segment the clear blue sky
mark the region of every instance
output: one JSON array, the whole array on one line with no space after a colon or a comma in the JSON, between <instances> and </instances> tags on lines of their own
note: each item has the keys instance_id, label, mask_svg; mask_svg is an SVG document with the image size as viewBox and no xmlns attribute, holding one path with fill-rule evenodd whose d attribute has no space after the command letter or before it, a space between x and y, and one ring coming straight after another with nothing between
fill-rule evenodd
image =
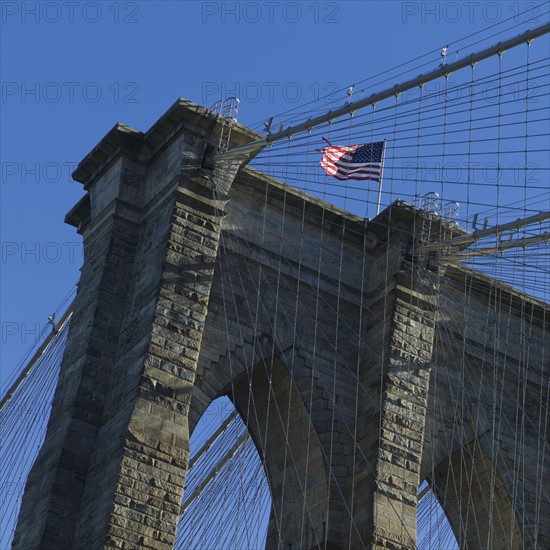
<instances>
[{"instance_id":1,"label":"clear blue sky","mask_svg":"<svg viewBox=\"0 0 550 550\"><path fill-rule=\"evenodd\" d=\"M499 30L517 25L508 36L544 23L547 5L535 11L529 22L521 13L525 8L546 3L523 2L295 1L225 2L116 2L35 2L1 2L1 162L1 264L2 380L6 379L56 307L77 281L82 258L79 235L63 222L64 214L83 196L82 185L71 180L71 171L118 120L145 132L180 95L208 107L226 95L239 95L241 102L239 121L249 125L374 75L430 51L437 67L441 47L486 27L500 23Z\"/></svg>"}]
</instances>

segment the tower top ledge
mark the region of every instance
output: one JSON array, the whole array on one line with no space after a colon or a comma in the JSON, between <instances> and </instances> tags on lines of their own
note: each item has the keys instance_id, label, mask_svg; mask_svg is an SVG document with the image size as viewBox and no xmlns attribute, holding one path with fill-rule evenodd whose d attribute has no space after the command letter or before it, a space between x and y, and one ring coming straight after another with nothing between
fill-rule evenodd
<instances>
[{"instance_id":1,"label":"tower top ledge","mask_svg":"<svg viewBox=\"0 0 550 550\"><path fill-rule=\"evenodd\" d=\"M87 188L109 165L120 154L127 155L144 164L148 164L155 156L183 131L190 133L207 144L214 145L213 139L217 136L212 133L216 126L222 119L219 115L184 98L179 98L145 133L119 122L112 128L80 163L72 175L73 179L83 184ZM233 122L231 128L231 141L232 147L240 146L259 139L262 135L240 124Z\"/></svg>"}]
</instances>

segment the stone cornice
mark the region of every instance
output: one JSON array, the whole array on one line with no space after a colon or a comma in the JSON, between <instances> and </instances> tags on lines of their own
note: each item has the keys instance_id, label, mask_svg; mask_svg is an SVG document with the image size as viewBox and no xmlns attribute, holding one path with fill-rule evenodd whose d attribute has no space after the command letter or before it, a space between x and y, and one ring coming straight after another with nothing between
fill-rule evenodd
<instances>
[{"instance_id":1,"label":"stone cornice","mask_svg":"<svg viewBox=\"0 0 550 550\"><path fill-rule=\"evenodd\" d=\"M148 131L144 133L121 123L117 123L79 164L72 176L74 180L84 184L86 189L102 174L115 159L121 155L125 155L142 164L147 164L181 132L186 132L210 145L215 145L214 140L217 136L212 133L221 119L216 114L181 97L170 107ZM261 135L241 125L234 123L231 129L231 147L243 145L260 137Z\"/></svg>"}]
</instances>

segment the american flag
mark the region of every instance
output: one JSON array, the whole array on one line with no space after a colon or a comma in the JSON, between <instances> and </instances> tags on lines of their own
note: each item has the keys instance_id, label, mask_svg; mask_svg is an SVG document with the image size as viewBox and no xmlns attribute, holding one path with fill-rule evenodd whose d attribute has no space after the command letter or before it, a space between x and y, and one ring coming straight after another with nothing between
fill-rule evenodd
<instances>
[{"instance_id":1,"label":"american flag","mask_svg":"<svg viewBox=\"0 0 550 550\"><path fill-rule=\"evenodd\" d=\"M382 163L385 141L371 143L363 145L343 146L333 146L326 138L322 138L328 143L328 146L320 150L325 154L319 164L327 174L341 180L368 180L380 182L381 178Z\"/></svg>"}]
</instances>

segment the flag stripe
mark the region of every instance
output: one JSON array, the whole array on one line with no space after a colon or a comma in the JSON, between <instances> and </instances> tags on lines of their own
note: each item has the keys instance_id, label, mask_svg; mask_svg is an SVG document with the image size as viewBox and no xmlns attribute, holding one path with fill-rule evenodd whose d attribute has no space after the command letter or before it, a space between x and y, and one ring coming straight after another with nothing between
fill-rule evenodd
<instances>
[{"instance_id":1,"label":"flag stripe","mask_svg":"<svg viewBox=\"0 0 550 550\"><path fill-rule=\"evenodd\" d=\"M380 181L380 177L369 177L353 175L349 176L341 176L337 174L334 174L333 177L341 181L355 180L372 181L378 182Z\"/></svg>"}]
</instances>

